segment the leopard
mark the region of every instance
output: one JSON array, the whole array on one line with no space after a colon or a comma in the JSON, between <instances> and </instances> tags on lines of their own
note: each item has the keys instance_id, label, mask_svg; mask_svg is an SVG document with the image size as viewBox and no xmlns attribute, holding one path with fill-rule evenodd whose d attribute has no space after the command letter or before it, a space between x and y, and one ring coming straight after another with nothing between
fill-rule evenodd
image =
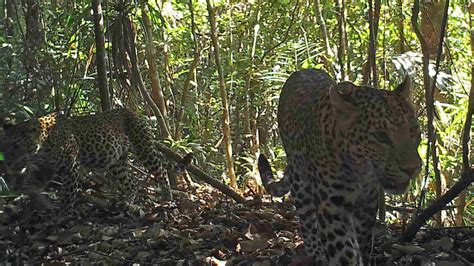
<instances>
[{"instance_id":1,"label":"leopard","mask_svg":"<svg viewBox=\"0 0 474 266\"><path fill-rule=\"evenodd\" d=\"M56 112L15 124L3 122L4 136L0 144L3 151L9 184L12 189L28 195L34 195L43 191L52 182L60 183L59 197L65 210L73 210L77 201L80 181L84 179L86 172L108 173L111 183L124 199L131 203L137 193L137 183L129 173L127 164L129 153L133 153L138 160L158 181L162 189L163 199L169 201L173 198L168 177L172 174L177 175L184 172L192 159L192 153L187 154L182 160L172 164L159 149L157 140L150 125L142 118L127 108L118 108L104 112L70 117Z\"/></svg>"},{"instance_id":2,"label":"leopard","mask_svg":"<svg viewBox=\"0 0 474 266\"><path fill-rule=\"evenodd\" d=\"M306 69L292 73L284 84L280 94L277 113L279 134L286 154L287 164L282 178L278 181L274 178L269 160L262 152L258 159L258 169L264 186L271 196L282 197L290 191L300 224L300 232L302 236L307 257L316 265L371 265L370 258L373 245L379 194L383 191L393 194L403 194L421 170L422 162L417 149L421 140L420 128L413 105L410 100L411 81L409 75L392 91L379 89L368 85L356 85L349 81L336 82L328 73L320 69Z\"/></svg>"}]
</instances>

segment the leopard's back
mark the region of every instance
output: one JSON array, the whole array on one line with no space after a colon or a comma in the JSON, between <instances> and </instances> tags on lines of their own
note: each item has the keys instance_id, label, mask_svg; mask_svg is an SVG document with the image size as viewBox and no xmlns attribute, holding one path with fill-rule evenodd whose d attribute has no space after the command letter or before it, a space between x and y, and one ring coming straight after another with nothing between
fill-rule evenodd
<instances>
[{"instance_id":1,"label":"leopard's back","mask_svg":"<svg viewBox=\"0 0 474 266\"><path fill-rule=\"evenodd\" d=\"M335 81L325 72L321 70L309 69L294 72L285 83L282 89L279 100L277 117L278 119L279 131L286 151L290 153L294 150L300 150L309 146L305 143L319 141L318 137L321 133L321 126L320 119L323 115L324 109L329 107L327 89L331 86L335 85Z\"/></svg>"}]
</instances>

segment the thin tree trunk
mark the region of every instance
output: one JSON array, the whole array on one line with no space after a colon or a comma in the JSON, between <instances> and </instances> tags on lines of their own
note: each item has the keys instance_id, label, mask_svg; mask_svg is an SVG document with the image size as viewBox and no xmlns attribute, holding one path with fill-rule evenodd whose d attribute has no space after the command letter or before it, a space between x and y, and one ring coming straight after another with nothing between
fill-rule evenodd
<instances>
[{"instance_id":1,"label":"thin tree trunk","mask_svg":"<svg viewBox=\"0 0 474 266\"><path fill-rule=\"evenodd\" d=\"M141 1L141 10L143 22L146 32L146 55L149 68L149 75L150 75L152 91L151 92L153 100L157 106L160 110L164 120L167 124L168 129L169 128L168 121L166 106L164 97L159 77L156 63L156 59L155 48L153 43L154 37L152 25L150 19L148 15L148 11L146 5L146 1Z\"/></svg>"},{"instance_id":2,"label":"thin tree trunk","mask_svg":"<svg viewBox=\"0 0 474 266\"><path fill-rule=\"evenodd\" d=\"M167 27L163 24L162 30L163 52L163 62L162 62L164 69L164 89L168 88L171 93L171 97L175 97L173 96L176 95L176 91L174 91L173 84L172 76L173 70L171 65L170 64L170 59L169 43L168 45L169 39L167 31ZM169 0L163 0L162 5L162 9L165 4ZM176 102L175 98L173 101ZM171 6L171 2L170 0L170 4Z\"/></svg>"},{"instance_id":3,"label":"thin tree trunk","mask_svg":"<svg viewBox=\"0 0 474 266\"><path fill-rule=\"evenodd\" d=\"M34 88L38 91L38 77L40 69L41 68L39 62L37 53L41 48L44 43L44 33L42 25L40 21L40 12L41 10L39 4L36 0L26 0L22 3L25 5L26 12L24 16L26 29L25 36L25 51L23 55L23 63L26 71L27 79L30 82L25 82L25 92L30 92L29 88ZM34 95L26 94L27 98ZM37 92L36 94L37 98L39 95Z\"/></svg>"},{"instance_id":4,"label":"thin tree trunk","mask_svg":"<svg viewBox=\"0 0 474 266\"><path fill-rule=\"evenodd\" d=\"M133 79L141 94L144 99L148 104L151 108L156 117L161 130L161 134L163 138L172 138L166 122L159 109L147 91L140 72L138 68L137 63L136 50L130 54L130 58L132 65ZM133 45L132 49L135 50L134 45Z\"/></svg>"},{"instance_id":5,"label":"thin tree trunk","mask_svg":"<svg viewBox=\"0 0 474 266\"><path fill-rule=\"evenodd\" d=\"M430 154L433 161L433 170L435 174L437 199L441 198L441 175L438 166L438 161L436 149L436 140L437 136L434 125L434 97L433 92L435 91L431 89L434 85L429 75L429 62L430 56L428 43L420 29L418 22L418 14L420 9L419 0L415 0L414 4L412 17L411 20L413 28L420 42L423 56L422 60L423 62L423 81L425 92L426 109L428 121L427 123L428 137L427 153L425 169L425 179L429 176ZM442 222L440 213L436 213L435 220L439 226ZM437 68L439 63L437 60Z\"/></svg>"},{"instance_id":6,"label":"thin tree trunk","mask_svg":"<svg viewBox=\"0 0 474 266\"><path fill-rule=\"evenodd\" d=\"M183 86L181 97L180 105L178 109L176 128L175 135L175 139L178 140L180 139L182 134L180 129L182 128L181 123L183 123L185 111L189 95L190 85L191 80L193 79L194 73L199 63L200 56L199 45L196 32L196 26L195 22L194 11L193 0L189 0L189 9L191 16L191 29L193 40L193 55L194 55L192 63L190 65L188 74Z\"/></svg>"},{"instance_id":7,"label":"thin tree trunk","mask_svg":"<svg viewBox=\"0 0 474 266\"><path fill-rule=\"evenodd\" d=\"M442 49L442 43L439 42L439 37L441 32L443 16L443 10L447 0L443 0L439 1L433 1L431 2L423 1L424 8L421 9L421 19L420 30L425 40L425 47L426 51L424 55L431 59L435 57L438 53L438 50ZM436 199L442 196L446 190L447 179L439 173L438 164L438 159L436 147L436 140L437 136L435 127L431 124L435 121L430 119L430 115L428 115L428 130L431 130L433 135L433 142L431 149L431 155L434 166ZM439 90L435 88L436 82L432 81L429 88L433 87L435 89L430 89L429 97L431 98L431 106L433 103L433 99L441 100ZM444 210L441 212L436 214L436 219L438 226L442 226L445 214ZM427 109L427 111L434 112L433 107L431 109Z\"/></svg>"},{"instance_id":8,"label":"thin tree trunk","mask_svg":"<svg viewBox=\"0 0 474 266\"><path fill-rule=\"evenodd\" d=\"M326 50L325 52L329 58L330 55L332 58L333 54L332 49L331 49L327 31L327 27L323 16L322 9L320 2L320 0L316 0L315 2L315 6L317 15L316 17L318 22L320 31L325 45Z\"/></svg>"},{"instance_id":9,"label":"thin tree trunk","mask_svg":"<svg viewBox=\"0 0 474 266\"><path fill-rule=\"evenodd\" d=\"M330 59L334 57L334 53L331 48L327 31L327 28L323 14L321 5L320 0L316 0L315 3L316 17L317 21L317 25L319 25L319 29L325 46L324 54L324 58L323 59L326 69L331 72L332 76L335 77L336 75L334 74L336 74L330 61Z\"/></svg>"},{"instance_id":10,"label":"thin tree trunk","mask_svg":"<svg viewBox=\"0 0 474 266\"><path fill-rule=\"evenodd\" d=\"M245 141L247 142L251 152L256 157L258 150L257 133L255 125L256 123L255 108L253 108L252 104L255 100L255 94L252 88L255 82L253 78L255 65L255 57L257 45L259 38L259 31L260 27L256 27L256 25L259 25L260 10L261 6L259 1L255 8L254 15L250 24L253 30L252 33L252 46L250 50L249 61L249 68L246 77L245 82L247 90L247 93L244 93L244 117L245 121L244 126Z\"/></svg>"},{"instance_id":11,"label":"thin tree trunk","mask_svg":"<svg viewBox=\"0 0 474 266\"><path fill-rule=\"evenodd\" d=\"M472 117L474 113L474 63L471 63L471 84L469 96L468 108L466 116L466 120L464 124L464 128L462 136L463 160L463 169L469 169L470 165L470 161L469 157L474 155L469 152L473 151L472 146L473 145L470 141L470 135L472 131ZM466 197L467 191L463 191L459 196L458 200L458 204L456 218L456 225L460 226L464 224L464 216L466 205ZM474 54L474 4L471 4L468 10L469 14L470 28L471 54Z\"/></svg>"},{"instance_id":12,"label":"thin tree trunk","mask_svg":"<svg viewBox=\"0 0 474 266\"><path fill-rule=\"evenodd\" d=\"M102 111L110 110L112 106L111 105L110 96L108 88L107 77L106 61L105 52L105 43L104 28L102 11L101 4L101 0L93 0L92 5L94 21L95 36L96 44L96 55L97 73L97 77L100 96L100 100L101 106Z\"/></svg>"},{"instance_id":13,"label":"thin tree trunk","mask_svg":"<svg viewBox=\"0 0 474 266\"><path fill-rule=\"evenodd\" d=\"M15 30L14 23L17 19L16 15L15 8L14 0L5 0L5 34L7 41L14 37ZM6 77L13 69L13 58L15 57L9 56L5 58L7 67L7 73L4 73Z\"/></svg>"},{"instance_id":14,"label":"thin tree trunk","mask_svg":"<svg viewBox=\"0 0 474 266\"><path fill-rule=\"evenodd\" d=\"M472 117L474 114L474 62L471 61L471 84L469 97L468 108L466 119L462 136L463 150L463 168L468 170L472 161L474 154L474 149L473 147L474 143L470 142L470 138L472 131ZM471 49L471 55L474 55L474 4L471 4L469 8L470 33ZM468 157L471 156L471 158Z\"/></svg>"},{"instance_id":15,"label":"thin tree trunk","mask_svg":"<svg viewBox=\"0 0 474 266\"><path fill-rule=\"evenodd\" d=\"M347 71L345 64L347 60L347 43L346 28L345 24L346 24L345 0L336 0L336 6L338 14L338 56L338 62L340 67L340 71L342 80L346 79Z\"/></svg>"},{"instance_id":16,"label":"thin tree trunk","mask_svg":"<svg viewBox=\"0 0 474 266\"><path fill-rule=\"evenodd\" d=\"M394 18L396 21L395 25L396 24L398 32L398 37L399 35L397 49L400 54L404 53L406 50L405 46L406 40L404 32L404 23L403 4L403 0L397 0L396 13L396 17Z\"/></svg>"},{"instance_id":17,"label":"thin tree trunk","mask_svg":"<svg viewBox=\"0 0 474 266\"><path fill-rule=\"evenodd\" d=\"M342 20L342 29L343 43L345 48L346 62L346 77L349 77L349 80L353 80L352 77L350 64L352 60L350 60L351 56L350 50L349 39L347 33L347 24L346 20L347 16L347 9L346 4L347 6L346 0L342 0L342 5L341 5L343 17Z\"/></svg>"},{"instance_id":18,"label":"thin tree trunk","mask_svg":"<svg viewBox=\"0 0 474 266\"><path fill-rule=\"evenodd\" d=\"M247 118L248 111L245 99L247 97L246 93L236 93L234 103L236 107L234 112L232 113L233 117L229 117L235 121L244 121L241 123L236 123L232 126L233 130L232 147L234 153L239 154L246 146L246 131L246 125L248 125ZM247 29L243 33L239 35L237 41L234 38L233 31L229 31L228 40L229 44L228 55L228 68L230 81L229 84L229 90L233 92L234 85L235 63L235 52L239 53L238 48L235 47L241 47L248 43L243 44L242 39L248 39L250 35L249 33L254 27L254 16L250 15L252 8L246 9L241 12L252 21L248 23ZM233 7L233 0L227 0L228 8L227 7L228 24L228 28L234 28ZM247 89L248 73L252 70L248 70L244 79L246 83L245 89ZM248 61L252 61L251 55L247 56L251 59ZM259 3L257 3L257 8L258 10ZM250 48L245 49L250 51Z\"/></svg>"},{"instance_id":19,"label":"thin tree trunk","mask_svg":"<svg viewBox=\"0 0 474 266\"><path fill-rule=\"evenodd\" d=\"M429 74L429 60L430 56L428 52L428 48L425 37L420 30L418 22L418 17L420 8L419 5L420 5L419 0L415 0L413 9L413 13L411 19L412 26L415 33L420 43L422 54L423 85L425 92L425 97L426 109L428 120L428 134L429 142L427 146L428 151L427 154L427 165L425 165L425 177L423 178L428 178L429 174L428 166L429 164L429 151L431 147L431 141L434 136L431 132L433 132L433 107L430 100L432 98L430 93L431 81ZM439 225L440 221L440 217L438 214L435 219ZM420 204L419 208L422 206ZM421 194L424 195L424 193Z\"/></svg>"},{"instance_id":20,"label":"thin tree trunk","mask_svg":"<svg viewBox=\"0 0 474 266\"><path fill-rule=\"evenodd\" d=\"M369 24L369 41L368 58L367 63L364 67L363 78L363 84L367 84L371 83L371 86L378 87L378 76L376 60L377 40L379 19L380 15L380 10L381 6L380 0L375 0L375 4L373 0L369 0L368 22ZM385 202L385 193L383 187L379 184L379 195L378 199L379 203L378 207L379 211L379 217L381 221L385 221L385 213L386 209Z\"/></svg>"},{"instance_id":21,"label":"thin tree trunk","mask_svg":"<svg viewBox=\"0 0 474 266\"><path fill-rule=\"evenodd\" d=\"M439 43L439 38L441 31L444 6L447 0L431 1L423 1L423 8L421 10L421 20L420 29L426 41L427 56L431 59L435 58L442 43ZM435 189L437 197L438 198L445 193L447 181L443 175L435 174ZM430 97L440 101L444 98L441 95L439 90L435 86L435 89L431 91L432 95ZM442 222L447 212L443 211L436 214L438 225L443 226ZM436 150L433 144L432 152L436 153ZM432 131L435 131L434 126ZM436 84L431 84L432 86ZM436 139L434 139L435 143Z\"/></svg>"},{"instance_id":22,"label":"thin tree trunk","mask_svg":"<svg viewBox=\"0 0 474 266\"><path fill-rule=\"evenodd\" d=\"M25 16L26 22L26 36L27 44L31 52L35 52L44 42L44 33L41 21L40 20L40 14L41 10L39 4L36 0L26 0L26 12Z\"/></svg>"},{"instance_id":23,"label":"thin tree trunk","mask_svg":"<svg viewBox=\"0 0 474 266\"><path fill-rule=\"evenodd\" d=\"M466 191L464 191L460 193L458 197L456 206L455 223L456 226L465 226L464 217L466 205Z\"/></svg>"},{"instance_id":24,"label":"thin tree trunk","mask_svg":"<svg viewBox=\"0 0 474 266\"><path fill-rule=\"evenodd\" d=\"M165 80L165 87L169 88L171 92L175 93L173 90L172 72L169 61L169 51L168 38L166 33L165 32L165 28L161 29L164 31L163 36L163 62L165 73L164 72Z\"/></svg>"},{"instance_id":25,"label":"thin tree trunk","mask_svg":"<svg viewBox=\"0 0 474 266\"><path fill-rule=\"evenodd\" d=\"M369 23L369 37L370 35L368 54L368 60L365 70L364 68L363 83L366 84L371 84L375 87L378 87L378 77L376 61L377 40L378 30L378 26L380 14L380 10L381 6L380 0L369 0L369 9L368 13Z\"/></svg>"},{"instance_id":26,"label":"thin tree trunk","mask_svg":"<svg viewBox=\"0 0 474 266\"><path fill-rule=\"evenodd\" d=\"M421 8L421 20L420 29L426 41L427 48L427 52L430 56L430 58L434 58L436 56L438 48L438 42L443 14L443 7L445 4L445 0L440 0L436 1L422 1L423 8Z\"/></svg>"},{"instance_id":27,"label":"thin tree trunk","mask_svg":"<svg viewBox=\"0 0 474 266\"><path fill-rule=\"evenodd\" d=\"M211 28L211 36L214 53L219 79L219 83L222 105L222 126L224 146L225 151L226 155L227 167L227 174L230 179L230 184L232 188L237 188L237 184L236 177L234 170L234 164L232 154L231 134L229 112L228 102L224 76L220 57L219 52L219 47L217 35L217 28L215 18L215 11L210 2L210 0L206 0L209 17L210 24Z\"/></svg>"},{"instance_id":28,"label":"thin tree trunk","mask_svg":"<svg viewBox=\"0 0 474 266\"><path fill-rule=\"evenodd\" d=\"M433 123L432 128L433 140L432 138L431 156L435 178L436 189L437 199L438 199L445 193L446 189L446 181L445 176L441 175L441 171L439 168L439 158L437 152L437 134L436 129L434 126L434 99L436 91L436 82L439 71L441 58L443 57L443 44L447 29L448 16L449 4L449 0L442 2L445 4L443 9L441 22L439 34L438 39L439 37L437 48L435 68L435 75L432 83L430 89L430 103L433 107L433 117L430 123ZM437 214L438 222L439 227L444 225L444 218L446 215L445 211L441 211Z\"/></svg>"},{"instance_id":29,"label":"thin tree trunk","mask_svg":"<svg viewBox=\"0 0 474 266\"><path fill-rule=\"evenodd\" d=\"M153 112L157 119L158 124L161 130L161 137L166 138L172 138L168 128L163 116L160 110L155 103L147 91L140 72L138 65L137 48L136 50L135 38L136 38L132 23L127 17L122 19L120 32L124 32L123 33L122 37L124 41L122 53L123 58L123 62L127 62L127 54L130 61L130 67L123 64L127 70L131 68L130 72L132 72L131 78L132 80L132 84L137 87L145 101L151 108Z\"/></svg>"},{"instance_id":30,"label":"thin tree trunk","mask_svg":"<svg viewBox=\"0 0 474 266\"><path fill-rule=\"evenodd\" d=\"M14 0L5 0L5 36L9 37L13 37L14 33L14 21L16 21L16 15L14 3Z\"/></svg>"}]
</instances>

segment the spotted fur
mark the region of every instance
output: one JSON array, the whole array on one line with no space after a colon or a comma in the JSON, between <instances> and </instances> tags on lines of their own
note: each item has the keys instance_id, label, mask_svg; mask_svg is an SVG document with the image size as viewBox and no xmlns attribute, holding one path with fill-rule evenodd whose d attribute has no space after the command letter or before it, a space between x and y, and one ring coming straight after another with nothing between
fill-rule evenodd
<instances>
[{"instance_id":1,"label":"spotted fur","mask_svg":"<svg viewBox=\"0 0 474 266\"><path fill-rule=\"evenodd\" d=\"M61 198L68 208L72 208L76 200L76 194L82 169L94 170L105 170L119 182L113 181L122 192L125 199L133 199L137 189L134 179L128 174L127 159L129 152L133 152L137 158L162 184L165 199L172 199L168 177L168 172L184 171L186 166L191 161L187 155L183 164L171 165L158 150L157 144L151 130L145 121L127 109L117 109L97 114L73 117L62 116L54 113L14 125L4 124L5 135L2 146L5 154L5 161L9 172L12 177L10 182L17 190L27 193L34 193L43 191L47 184L57 176L62 184Z\"/></svg>"},{"instance_id":2,"label":"spotted fur","mask_svg":"<svg viewBox=\"0 0 474 266\"><path fill-rule=\"evenodd\" d=\"M360 265L369 264L377 208L378 184L382 184L386 191L396 194L402 193L408 188L409 182L420 172L421 160L417 151L420 139L419 127L412 106L408 103L409 85L408 78L394 91L381 90L368 86L357 86L349 82L336 83L328 74L320 70L309 69L293 73L284 84L279 100L278 113L279 131L287 157L287 165L283 180L274 181L268 160L262 155L259 159L259 169L264 185L271 194L280 196L291 190L301 223L301 230L307 254L314 257L316 265Z\"/></svg>"}]
</instances>

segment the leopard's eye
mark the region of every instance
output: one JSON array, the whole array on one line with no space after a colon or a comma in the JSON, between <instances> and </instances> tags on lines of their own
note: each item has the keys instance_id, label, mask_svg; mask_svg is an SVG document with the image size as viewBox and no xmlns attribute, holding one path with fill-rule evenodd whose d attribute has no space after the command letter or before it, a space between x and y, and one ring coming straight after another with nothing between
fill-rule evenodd
<instances>
[{"instance_id":1,"label":"leopard's eye","mask_svg":"<svg viewBox=\"0 0 474 266\"><path fill-rule=\"evenodd\" d=\"M390 138L385 132L379 131L380 132L376 132L372 133L372 134L377 141L384 144L392 146L393 144Z\"/></svg>"}]
</instances>

